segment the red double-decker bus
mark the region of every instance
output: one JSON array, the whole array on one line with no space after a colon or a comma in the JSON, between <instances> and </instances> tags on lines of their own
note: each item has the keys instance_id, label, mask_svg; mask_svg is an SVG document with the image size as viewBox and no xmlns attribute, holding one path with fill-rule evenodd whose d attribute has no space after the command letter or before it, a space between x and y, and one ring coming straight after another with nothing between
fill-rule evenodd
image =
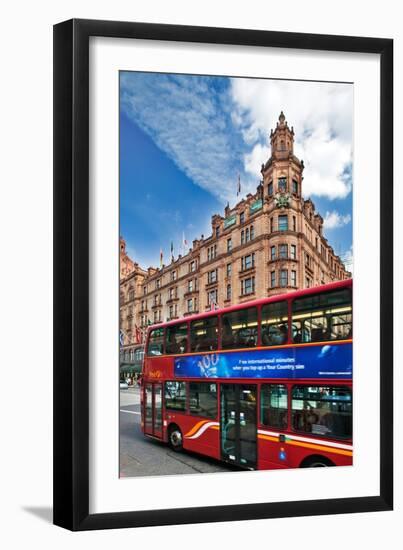
<instances>
[{"instance_id":1,"label":"red double-decker bus","mask_svg":"<svg viewBox=\"0 0 403 550\"><path fill-rule=\"evenodd\" d=\"M176 451L188 450L248 469L266 469L345 465L352 465L352 280L347 280L309 289L262 299L153 326L148 330L142 382L142 429L145 435L165 441Z\"/></svg>"}]
</instances>

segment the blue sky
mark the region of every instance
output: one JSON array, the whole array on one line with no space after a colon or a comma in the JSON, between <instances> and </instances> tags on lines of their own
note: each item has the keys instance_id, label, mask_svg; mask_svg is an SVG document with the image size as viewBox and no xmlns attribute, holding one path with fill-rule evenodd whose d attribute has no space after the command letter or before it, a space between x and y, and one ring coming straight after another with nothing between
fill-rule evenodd
<instances>
[{"instance_id":1,"label":"blue sky","mask_svg":"<svg viewBox=\"0 0 403 550\"><path fill-rule=\"evenodd\" d=\"M241 195L254 192L260 178L260 165L270 156L268 136L282 109L295 132L295 154L305 162L303 195L312 199L325 221L325 234L336 251L352 266L352 137L353 85L238 78L122 72L120 79L120 193L121 233L126 240L129 255L144 267L159 265L159 254L162 247L165 264L169 261L171 240L174 244L175 257L179 252L184 234L188 243L202 234L209 235L212 213L222 213L226 203L235 204L238 173L241 178Z\"/></svg>"}]
</instances>

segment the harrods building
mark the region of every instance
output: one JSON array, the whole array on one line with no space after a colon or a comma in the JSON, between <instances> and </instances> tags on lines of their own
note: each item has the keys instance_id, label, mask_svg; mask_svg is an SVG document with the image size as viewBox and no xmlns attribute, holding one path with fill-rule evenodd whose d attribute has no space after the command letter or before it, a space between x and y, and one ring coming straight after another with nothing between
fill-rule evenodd
<instances>
[{"instance_id":1,"label":"harrods building","mask_svg":"<svg viewBox=\"0 0 403 550\"><path fill-rule=\"evenodd\" d=\"M127 256L123 237L120 242L120 324L126 349L140 341L145 328L149 325L239 303L349 278L350 274L323 234L323 219L310 199L306 200L302 197L304 165L294 154L294 129L288 125L282 112L275 130L270 133L271 156L261 168L262 179L254 194L249 194L232 208L226 206L223 215L213 214L211 221L211 236L195 239L188 253L173 260L170 264L159 269L151 267L144 269Z\"/></svg>"}]
</instances>

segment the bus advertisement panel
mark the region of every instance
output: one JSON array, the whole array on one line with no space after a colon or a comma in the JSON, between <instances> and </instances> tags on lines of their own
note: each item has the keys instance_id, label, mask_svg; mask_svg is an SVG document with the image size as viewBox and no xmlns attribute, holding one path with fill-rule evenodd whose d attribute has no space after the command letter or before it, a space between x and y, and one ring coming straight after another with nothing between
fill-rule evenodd
<instances>
[{"instance_id":1,"label":"bus advertisement panel","mask_svg":"<svg viewBox=\"0 0 403 550\"><path fill-rule=\"evenodd\" d=\"M275 349L245 350L234 352L227 352L191 355L175 358L174 365L175 377L182 378L285 378L293 379L310 378L352 379L352 343L347 343L318 346L314 345Z\"/></svg>"}]
</instances>

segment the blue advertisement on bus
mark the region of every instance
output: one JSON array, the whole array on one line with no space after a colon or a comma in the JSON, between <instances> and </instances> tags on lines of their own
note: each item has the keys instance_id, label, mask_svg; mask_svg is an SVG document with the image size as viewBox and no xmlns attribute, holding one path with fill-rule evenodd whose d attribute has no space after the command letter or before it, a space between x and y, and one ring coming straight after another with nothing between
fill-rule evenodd
<instances>
[{"instance_id":1,"label":"blue advertisement on bus","mask_svg":"<svg viewBox=\"0 0 403 550\"><path fill-rule=\"evenodd\" d=\"M209 353L185 356L175 358L174 371L176 377L215 378L289 378L293 379L310 378L335 378L352 379L352 343L290 348L251 350L246 349L241 351L231 352Z\"/></svg>"}]
</instances>

